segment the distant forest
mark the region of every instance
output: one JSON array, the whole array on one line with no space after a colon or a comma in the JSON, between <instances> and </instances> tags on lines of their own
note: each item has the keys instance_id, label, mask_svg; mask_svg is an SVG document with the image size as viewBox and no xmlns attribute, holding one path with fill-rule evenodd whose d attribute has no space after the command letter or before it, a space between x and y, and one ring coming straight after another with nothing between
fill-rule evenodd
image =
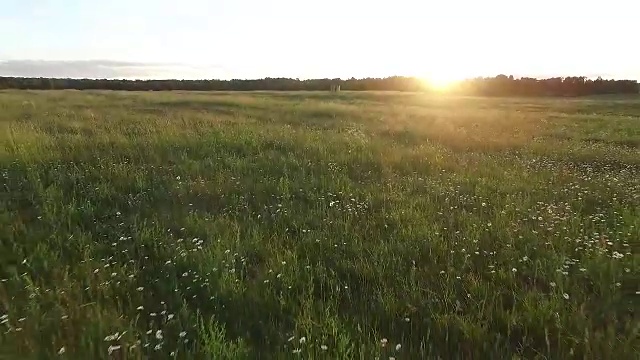
<instances>
[{"instance_id":1,"label":"distant forest","mask_svg":"<svg viewBox=\"0 0 640 360\"><path fill-rule=\"evenodd\" d=\"M0 89L17 89L50 90L54 89L152 91L184 90L199 91L257 91L261 90L284 91L316 91L329 90L332 85L340 85L341 90L354 91L397 91L424 92L437 91L427 83L417 78L396 76L387 78L341 79L318 79L304 80L285 78L268 78L253 80L131 80L40 78L0 77ZM636 80L618 80L588 79L584 77L559 77L546 79L524 78L514 78L513 76L499 75L495 77L470 79L453 84L448 91L459 94L489 96L581 96L605 94L639 94L640 86Z\"/></svg>"}]
</instances>

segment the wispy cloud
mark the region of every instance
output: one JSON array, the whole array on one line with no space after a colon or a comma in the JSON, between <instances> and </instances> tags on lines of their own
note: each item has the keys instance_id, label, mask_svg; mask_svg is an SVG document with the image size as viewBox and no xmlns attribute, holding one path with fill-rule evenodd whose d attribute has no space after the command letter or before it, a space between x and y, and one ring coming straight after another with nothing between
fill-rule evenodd
<instances>
[{"instance_id":1,"label":"wispy cloud","mask_svg":"<svg viewBox=\"0 0 640 360\"><path fill-rule=\"evenodd\" d=\"M195 66L182 64L162 63L151 63L105 60L71 60L67 61L55 60L8 60L0 62L0 76L35 77L83 78L130 79L147 79L151 78L162 79L174 78L181 79L196 79L225 77L222 69L217 66Z\"/></svg>"}]
</instances>

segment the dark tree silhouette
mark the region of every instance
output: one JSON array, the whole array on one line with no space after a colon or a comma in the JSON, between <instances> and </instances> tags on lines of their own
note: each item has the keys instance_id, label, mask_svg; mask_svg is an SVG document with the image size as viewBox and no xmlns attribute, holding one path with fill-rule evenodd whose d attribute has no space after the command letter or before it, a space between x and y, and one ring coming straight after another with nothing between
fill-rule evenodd
<instances>
[{"instance_id":1,"label":"dark tree silhouette","mask_svg":"<svg viewBox=\"0 0 640 360\"><path fill-rule=\"evenodd\" d=\"M353 91L391 91L424 92L434 91L430 85L418 78L394 76L385 78L342 79L318 79L304 80L285 78L269 78L249 80L236 79L230 80L134 80L42 78L0 77L0 89L26 89L49 90L53 89L151 91L185 90L202 91L329 91L332 85L340 85L342 90ZM579 96L605 94L638 94L640 90L638 82L634 80L605 80L600 78L593 80L582 77L558 77L546 79L518 78L501 74L495 77L469 79L458 83L450 88L451 92L460 94L490 96Z\"/></svg>"}]
</instances>

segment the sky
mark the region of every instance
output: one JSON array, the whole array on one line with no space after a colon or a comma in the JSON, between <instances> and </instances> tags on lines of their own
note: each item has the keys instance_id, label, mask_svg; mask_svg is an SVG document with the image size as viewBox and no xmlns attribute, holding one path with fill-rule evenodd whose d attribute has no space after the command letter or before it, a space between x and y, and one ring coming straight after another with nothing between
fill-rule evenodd
<instances>
[{"instance_id":1,"label":"sky","mask_svg":"<svg viewBox=\"0 0 640 360\"><path fill-rule=\"evenodd\" d=\"M306 78L345 78L380 77L396 75L415 76L442 83L472 77L502 74L537 77L570 76L640 79L640 48L636 45L640 30L640 5L631 0L584 1L572 0L440 0L134 0L0 0L0 76L119 78L175 78L182 79L215 78L223 79L277 77Z\"/></svg>"}]
</instances>

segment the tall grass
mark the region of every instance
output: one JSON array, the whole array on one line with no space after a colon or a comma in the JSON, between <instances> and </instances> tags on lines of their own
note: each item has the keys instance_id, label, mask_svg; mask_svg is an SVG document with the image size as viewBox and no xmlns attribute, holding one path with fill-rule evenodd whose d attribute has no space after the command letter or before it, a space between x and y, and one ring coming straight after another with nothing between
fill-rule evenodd
<instances>
[{"instance_id":1,"label":"tall grass","mask_svg":"<svg viewBox=\"0 0 640 360\"><path fill-rule=\"evenodd\" d=\"M579 358L634 358L639 350L640 259L636 252L640 235L640 101L555 100L458 98L386 93L213 93L21 92L0 92L0 168L3 182L0 203L0 356L11 358L229 358Z\"/></svg>"}]
</instances>

